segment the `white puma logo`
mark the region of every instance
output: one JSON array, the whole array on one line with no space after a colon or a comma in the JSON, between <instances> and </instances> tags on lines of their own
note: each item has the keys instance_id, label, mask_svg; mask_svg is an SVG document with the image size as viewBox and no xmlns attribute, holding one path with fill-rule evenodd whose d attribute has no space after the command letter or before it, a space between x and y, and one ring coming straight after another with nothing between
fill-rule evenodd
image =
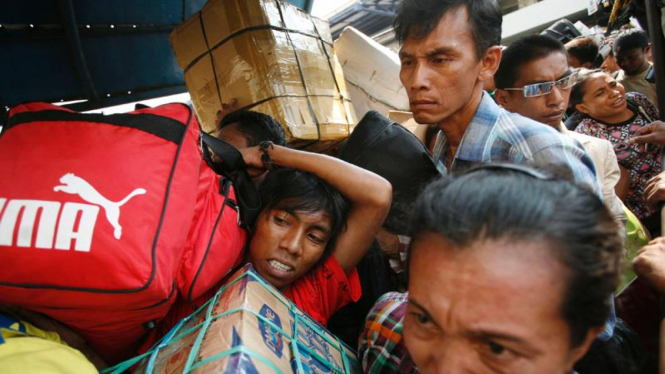
<instances>
[{"instance_id":1,"label":"white puma logo","mask_svg":"<svg viewBox=\"0 0 665 374\"><path fill-rule=\"evenodd\" d=\"M136 189L119 202L114 202L109 200L104 197L91 185L88 182L72 173L68 173L61 177L60 182L64 184L53 188L56 193L60 191L71 194L78 194L84 200L89 203L101 206L105 211L107 220L114 228L114 237L119 240L122 234L122 228L119 223L120 207L129 201L134 196L147 193L145 189L141 188Z\"/></svg>"}]
</instances>

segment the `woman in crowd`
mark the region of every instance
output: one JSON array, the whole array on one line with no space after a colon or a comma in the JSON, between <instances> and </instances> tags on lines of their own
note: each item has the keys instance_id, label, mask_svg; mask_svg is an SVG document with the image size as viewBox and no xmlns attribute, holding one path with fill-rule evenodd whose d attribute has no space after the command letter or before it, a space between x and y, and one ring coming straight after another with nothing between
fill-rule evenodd
<instances>
[{"instance_id":1,"label":"woman in crowd","mask_svg":"<svg viewBox=\"0 0 665 374\"><path fill-rule=\"evenodd\" d=\"M388 293L381 298L370 313L361 340L359 354L365 373L469 373L562 374L569 373L602 331L611 309L610 297L618 283L618 272L622 246L615 224L603 203L594 193L565 180L551 178L548 174L518 165L486 165L457 177L445 177L427 187L415 205L412 220L413 239L410 254L408 294Z\"/></svg>"},{"instance_id":2,"label":"woman in crowd","mask_svg":"<svg viewBox=\"0 0 665 374\"><path fill-rule=\"evenodd\" d=\"M662 147L658 146L645 147L630 143L630 139L637 130L649 124L658 118L658 111L648 100L644 95L634 92L626 93L623 86L610 75L601 71L582 70L578 76L578 83L573 87L570 98L571 105L585 117L576 129L577 132L600 138L609 140L613 145L619 165L622 169L622 179L628 179L629 183L628 192L622 197L627 207L642 220L646 219L651 213L646 204L643 194L648 181L660 172Z\"/></svg>"}]
</instances>

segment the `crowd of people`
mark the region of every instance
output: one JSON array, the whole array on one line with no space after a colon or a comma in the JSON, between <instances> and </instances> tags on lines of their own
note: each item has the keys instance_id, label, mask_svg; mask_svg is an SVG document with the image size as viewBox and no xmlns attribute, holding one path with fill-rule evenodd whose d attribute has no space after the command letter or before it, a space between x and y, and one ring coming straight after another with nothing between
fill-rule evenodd
<instances>
[{"instance_id":1,"label":"crowd of people","mask_svg":"<svg viewBox=\"0 0 665 374\"><path fill-rule=\"evenodd\" d=\"M665 127L659 118L648 34L640 29L623 31L603 47L590 37L580 37L565 44L547 35L524 36L505 47L501 47L502 13L496 0L403 0L394 23L401 64L400 79L407 93L413 118L426 129L421 138L440 176L414 198L408 219L409 235L392 232L383 225L392 205L391 179L334 157L287 148L282 126L265 114L226 107L219 115L217 136L239 150L264 204L245 247L245 262L324 327L341 308L362 298L366 274L380 269L356 270L376 240L384 253L387 272L405 275L402 282L391 282L390 292L371 301L352 341L365 373L655 373L656 357L615 306L623 263L633 261L634 271L658 293L665 292L665 239L660 237L660 203L665 200L665 174L661 174ZM216 294L216 287L195 301L178 300L164 319L147 335L144 350ZM652 241L642 243L634 259L626 258L634 231L651 234ZM25 312L0 308L0 316L13 316L29 324ZM104 366L93 353L80 349L99 368ZM74 334L58 326L63 338ZM495 91L485 90L493 82Z\"/></svg>"}]
</instances>

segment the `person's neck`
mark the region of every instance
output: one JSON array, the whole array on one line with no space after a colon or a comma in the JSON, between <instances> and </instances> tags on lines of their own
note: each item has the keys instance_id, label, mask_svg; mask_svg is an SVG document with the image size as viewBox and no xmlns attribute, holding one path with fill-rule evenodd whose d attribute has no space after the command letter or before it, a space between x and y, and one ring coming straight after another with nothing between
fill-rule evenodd
<instances>
[{"instance_id":1,"label":"person's neck","mask_svg":"<svg viewBox=\"0 0 665 374\"><path fill-rule=\"evenodd\" d=\"M635 114L631 109L627 108L626 109L619 113L615 115L599 118L597 119L604 123L610 125L620 124L627 121L631 119Z\"/></svg>"},{"instance_id":2,"label":"person's neck","mask_svg":"<svg viewBox=\"0 0 665 374\"><path fill-rule=\"evenodd\" d=\"M650 68L651 64L647 62L639 69L639 71L634 74L628 76L638 76L644 73Z\"/></svg>"},{"instance_id":3,"label":"person's neck","mask_svg":"<svg viewBox=\"0 0 665 374\"><path fill-rule=\"evenodd\" d=\"M475 90L470 99L461 109L449 117L436 124L446 137L448 148L446 151L447 166L450 166L464 135L480 104L483 95L481 86L480 89Z\"/></svg>"}]
</instances>

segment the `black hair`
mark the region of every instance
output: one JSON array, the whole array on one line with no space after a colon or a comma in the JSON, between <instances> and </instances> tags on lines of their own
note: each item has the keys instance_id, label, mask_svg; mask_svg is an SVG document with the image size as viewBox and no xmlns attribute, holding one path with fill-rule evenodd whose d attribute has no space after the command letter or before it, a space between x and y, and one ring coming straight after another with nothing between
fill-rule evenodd
<instances>
[{"instance_id":1,"label":"black hair","mask_svg":"<svg viewBox=\"0 0 665 374\"><path fill-rule=\"evenodd\" d=\"M611 307L610 298L619 281L619 267L622 244L617 232L618 228L604 204L592 191L566 180L551 177L549 173L515 165L485 165L456 177L443 177L427 187L414 205L412 220L412 243L417 242L419 236L426 232L439 233L452 247L462 250L475 243L487 240L508 240L514 242L544 242L550 244L545 246L566 268L565 280L567 284L561 309L562 316L569 326L572 346L580 346L591 328L603 326L610 314Z\"/></svg>"},{"instance_id":2,"label":"black hair","mask_svg":"<svg viewBox=\"0 0 665 374\"><path fill-rule=\"evenodd\" d=\"M641 49L646 48L649 44L649 39L648 34L643 30L635 29L631 29L620 33L614 40L613 48L615 56L619 50L624 51L637 48Z\"/></svg>"},{"instance_id":3,"label":"black hair","mask_svg":"<svg viewBox=\"0 0 665 374\"><path fill-rule=\"evenodd\" d=\"M436 28L441 18L449 11L466 6L469 15L470 27L478 59L480 59L491 46L500 45L502 29L502 15L501 10L496 0L404 0L401 4L393 24L397 40L402 43L409 37L420 39L426 37L432 30Z\"/></svg>"},{"instance_id":4,"label":"black hair","mask_svg":"<svg viewBox=\"0 0 665 374\"><path fill-rule=\"evenodd\" d=\"M237 130L245 136L249 147L257 146L264 141L272 141L274 144L284 146L286 145L285 134L281 125L273 117L259 112L244 110L239 110L225 115L220 121L218 125L218 130L235 123L238 123Z\"/></svg>"},{"instance_id":5,"label":"black hair","mask_svg":"<svg viewBox=\"0 0 665 374\"><path fill-rule=\"evenodd\" d=\"M599 45L592 37L586 36L576 38L565 44L565 48L568 54L576 58L582 64L591 63L592 67L596 68L600 66L598 63L600 59L598 58L599 50Z\"/></svg>"},{"instance_id":6,"label":"black hair","mask_svg":"<svg viewBox=\"0 0 665 374\"><path fill-rule=\"evenodd\" d=\"M586 85L592 76L597 73L603 73L603 70L593 69L586 69L582 68L578 72L576 84L572 87L570 96L569 100L569 104L572 108L576 110L575 106L583 102L583 98L585 94Z\"/></svg>"},{"instance_id":7,"label":"black hair","mask_svg":"<svg viewBox=\"0 0 665 374\"><path fill-rule=\"evenodd\" d=\"M341 231L345 229L348 212L350 208L349 204L346 200L338 191L316 176L308 172L286 168L279 168L268 172L260 187L259 192L263 204L262 212L271 209L280 209L291 213L298 212L305 212L310 213L323 211L331 217L332 225L328 243L320 262L324 261L331 252Z\"/></svg>"},{"instance_id":8,"label":"black hair","mask_svg":"<svg viewBox=\"0 0 665 374\"><path fill-rule=\"evenodd\" d=\"M564 45L559 41L547 35L532 35L516 40L504 49L499 67L494 77L495 83L497 89L512 88L518 78L521 67L535 60L546 57L553 53L559 52L566 56L566 51Z\"/></svg>"}]
</instances>

